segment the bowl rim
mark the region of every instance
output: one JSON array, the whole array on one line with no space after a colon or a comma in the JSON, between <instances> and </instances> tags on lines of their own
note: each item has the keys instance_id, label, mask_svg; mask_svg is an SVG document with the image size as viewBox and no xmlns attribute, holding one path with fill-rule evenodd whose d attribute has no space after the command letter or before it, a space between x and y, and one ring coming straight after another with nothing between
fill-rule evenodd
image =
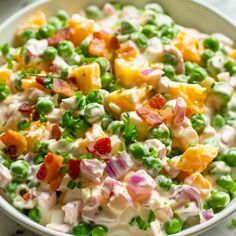
<instances>
[{"instance_id":1,"label":"bowl rim","mask_svg":"<svg viewBox=\"0 0 236 236\"><path fill-rule=\"evenodd\" d=\"M0 211L2 212L21 225L27 228L33 232L38 234L39 233L45 235L56 236L54 235L61 236L68 236L72 234L64 233L47 228L40 224L35 222L12 206L4 197L0 195ZM213 227L222 221L231 214L236 211L236 197L226 208L216 215L211 219L203 223L196 225L178 233L172 236L190 236L202 233ZM29 11L44 4L53 1L57 0L39 0L19 10L11 16L0 25L0 33L8 25L13 21L19 17L24 15ZM226 22L227 24L236 29L236 24L231 17L229 17L221 11L215 7L205 2L197 0L184 0L187 1L192 2L192 4L195 4L216 15ZM151 1L155 3L155 0Z\"/></svg>"}]
</instances>

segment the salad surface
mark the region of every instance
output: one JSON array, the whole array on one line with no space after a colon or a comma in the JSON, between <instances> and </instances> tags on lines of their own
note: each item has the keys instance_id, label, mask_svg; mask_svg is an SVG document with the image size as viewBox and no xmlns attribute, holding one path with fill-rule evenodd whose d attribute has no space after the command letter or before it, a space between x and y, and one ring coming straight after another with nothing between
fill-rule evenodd
<instances>
[{"instance_id":1,"label":"salad surface","mask_svg":"<svg viewBox=\"0 0 236 236\"><path fill-rule=\"evenodd\" d=\"M157 236L175 234L189 227L208 221L227 206L235 196L236 190L235 176L236 158L236 50L231 39L219 33L209 35L177 24L173 20L157 3L146 4L141 10L131 5L121 5L117 3L106 3L101 9L93 4L70 16L65 10L60 10L50 17L40 10L20 24L16 33L14 45L4 44L0 47L0 183L1 193L13 206L36 222L54 230L80 236Z\"/></svg>"}]
</instances>

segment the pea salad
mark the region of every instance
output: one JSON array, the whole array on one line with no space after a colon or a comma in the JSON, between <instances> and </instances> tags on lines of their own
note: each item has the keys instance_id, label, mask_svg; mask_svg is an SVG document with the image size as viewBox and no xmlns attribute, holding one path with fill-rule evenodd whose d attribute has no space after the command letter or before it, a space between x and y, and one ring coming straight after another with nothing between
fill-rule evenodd
<instances>
[{"instance_id":1,"label":"pea salad","mask_svg":"<svg viewBox=\"0 0 236 236\"><path fill-rule=\"evenodd\" d=\"M72 234L76 236L161 236L174 234L193 226L210 220L227 206L236 194L235 172L236 160L236 50L231 39L219 33L209 35L177 24L173 20L157 3L150 3L139 9L131 5L122 5L118 3L106 3L101 9L93 4L70 16L65 10L60 10L50 17L40 10L19 25L13 45L3 44L0 49L0 186L2 195L16 208L34 221L56 231Z\"/></svg>"}]
</instances>

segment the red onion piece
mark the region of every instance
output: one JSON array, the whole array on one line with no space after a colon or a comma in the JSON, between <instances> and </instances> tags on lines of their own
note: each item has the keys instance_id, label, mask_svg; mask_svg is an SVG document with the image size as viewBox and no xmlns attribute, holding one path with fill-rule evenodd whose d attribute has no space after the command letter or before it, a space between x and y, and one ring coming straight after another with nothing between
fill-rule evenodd
<instances>
[{"instance_id":1,"label":"red onion piece","mask_svg":"<svg viewBox=\"0 0 236 236\"><path fill-rule=\"evenodd\" d=\"M128 172L132 167L134 164L130 156L127 152L123 152L120 156L111 158L106 164L105 170L108 174L109 176L113 178L118 179Z\"/></svg>"},{"instance_id":2,"label":"red onion piece","mask_svg":"<svg viewBox=\"0 0 236 236\"><path fill-rule=\"evenodd\" d=\"M204 210L202 213L202 215L205 221L207 221L214 217L214 213L212 209L207 209L209 210Z\"/></svg>"},{"instance_id":3,"label":"red onion piece","mask_svg":"<svg viewBox=\"0 0 236 236\"><path fill-rule=\"evenodd\" d=\"M182 124L186 115L187 107L187 105L185 101L182 97L178 97L176 101L176 105L174 109L174 117L173 124L177 126Z\"/></svg>"}]
</instances>

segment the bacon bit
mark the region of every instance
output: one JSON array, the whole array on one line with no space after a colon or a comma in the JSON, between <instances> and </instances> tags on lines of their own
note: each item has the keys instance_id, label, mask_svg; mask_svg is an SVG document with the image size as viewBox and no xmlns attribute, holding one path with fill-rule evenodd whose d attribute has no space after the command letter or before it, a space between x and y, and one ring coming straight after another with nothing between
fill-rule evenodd
<instances>
[{"instance_id":1,"label":"bacon bit","mask_svg":"<svg viewBox=\"0 0 236 236\"><path fill-rule=\"evenodd\" d=\"M31 122L35 120L36 116L38 116L36 109L34 108L32 112L30 113L29 118L29 122Z\"/></svg>"},{"instance_id":2,"label":"bacon bit","mask_svg":"<svg viewBox=\"0 0 236 236\"><path fill-rule=\"evenodd\" d=\"M34 107L35 106L33 106L28 103L22 103L18 109L18 111L20 111L22 113L29 114L33 111Z\"/></svg>"},{"instance_id":3,"label":"bacon bit","mask_svg":"<svg viewBox=\"0 0 236 236\"><path fill-rule=\"evenodd\" d=\"M31 195L30 192L27 192L22 196L25 201L29 201L31 199Z\"/></svg>"},{"instance_id":4,"label":"bacon bit","mask_svg":"<svg viewBox=\"0 0 236 236\"><path fill-rule=\"evenodd\" d=\"M63 165L63 157L56 155L52 153L48 153L45 158L44 161L44 162L41 166L37 174L36 175L39 180L44 182L45 183L50 185L50 189L53 191L57 191L56 190L59 186L63 178L63 174L60 171L60 170Z\"/></svg>"},{"instance_id":5,"label":"bacon bit","mask_svg":"<svg viewBox=\"0 0 236 236\"><path fill-rule=\"evenodd\" d=\"M61 132L60 128L58 124L53 124L51 130L51 134L53 139L58 140L59 140L61 136Z\"/></svg>"},{"instance_id":6,"label":"bacon bit","mask_svg":"<svg viewBox=\"0 0 236 236\"><path fill-rule=\"evenodd\" d=\"M88 152L89 152L97 156L98 156L103 159L108 159L107 153L108 154L110 153L112 148L111 147L111 141L109 137L105 137L103 138L96 140L98 141L93 141L88 144L86 148Z\"/></svg>"},{"instance_id":7,"label":"bacon bit","mask_svg":"<svg viewBox=\"0 0 236 236\"><path fill-rule=\"evenodd\" d=\"M119 42L117 38L103 31L98 31L100 32L94 32L93 34L93 38L90 42L89 44L88 51L91 55L98 56L103 56L107 58L107 59L111 59L113 55L113 50L118 49L120 45L119 46Z\"/></svg>"},{"instance_id":8,"label":"bacon bit","mask_svg":"<svg viewBox=\"0 0 236 236\"><path fill-rule=\"evenodd\" d=\"M116 50L120 48L120 44L118 38L114 36L113 36L110 41L110 45L112 49Z\"/></svg>"},{"instance_id":9,"label":"bacon bit","mask_svg":"<svg viewBox=\"0 0 236 236\"><path fill-rule=\"evenodd\" d=\"M54 79L53 82L53 87L52 91L55 93L58 93L64 95L68 97L70 97L74 95L75 91L76 88L72 85L74 84L69 84L68 82L58 79Z\"/></svg>"},{"instance_id":10,"label":"bacon bit","mask_svg":"<svg viewBox=\"0 0 236 236\"><path fill-rule=\"evenodd\" d=\"M42 164L36 175L36 176L38 180L42 180L46 178L48 170L45 164Z\"/></svg>"},{"instance_id":11,"label":"bacon bit","mask_svg":"<svg viewBox=\"0 0 236 236\"><path fill-rule=\"evenodd\" d=\"M45 79L41 77L36 77L36 82L43 86L44 86L44 81Z\"/></svg>"},{"instance_id":12,"label":"bacon bit","mask_svg":"<svg viewBox=\"0 0 236 236\"><path fill-rule=\"evenodd\" d=\"M52 64L50 65L49 66L48 70L49 72L58 73L60 69L58 66L57 66Z\"/></svg>"},{"instance_id":13,"label":"bacon bit","mask_svg":"<svg viewBox=\"0 0 236 236\"><path fill-rule=\"evenodd\" d=\"M152 109L148 109L148 108L144 106L140 106L137 110L137 114L147 123L151 126L156 127L160 125L160 124L164 122L164 118L158 113L156 112L158 111L153 111Z\"/></svg>"},{"instance_id":14,"label":"bacon bit","mask_svg":"<svg viewBox=\"0 0 236 236\"><path fill-rule=\"evenodd\" d=\"M160 94L157 94L151 98L148 102L151 107L155 109L160 109L165 105L166 101L164 97Z\"/></svg>"},{"instance_id":15,"label":"bacon bit","mask_svg":"<svg viewBox=\"0 0 236 236\"><path fill-rule=\"evenodd\" d=\"M126 59L133 58L137 57L138 53L139 53L137 48L134 43L133 43L129 41L127 42L126 42L122 44L121 45L118 51L117 50L117 54L121 57Z\"/></svg>"},{"instance_id":16,"label":"bacon bit","mask_svg":"<svg viewBox=\"0 0 236 236\"><path fill-rule=\"evenodd\" d=\"M69 160L69 171L68 173L71 178L74 179L78 178L80 173L80 161L76 160L71 160L73 159Z\"/></svg>"},{"instance_id":17,"label":"bacon bit","mask_svg":"<svg viewBox=\"0 0 236 236\"><path fill-rule=\"evenodd\" d=\"M15 131L11 130L8 130L0 136L0 141L6 146L5 151L8 155L9 154L12 159L14 159L18 156L24 153L27 149L28 144L26 138L22 135Z\"/></svg>"},{"instance_id":18,"label":"bacon bit","mask_svg":"<svg viewBox=\"0 0 236 236\"><path fill-rule=\"evenodd\" d=\"M106 154L110 153L112 149L111 146L111 141L109 137L104 137L106 138L102 138L98 140L97 140L94 146L95 149L101 154Z\"/></svg>"},{"instance_id":19,"label":"bacon bit","mask_svg":"<svg viewBox=\"0 0 236 236\"><path fill-rule=\"evenodd\" d=\"M49 46L56 46L60 41L64 40L68 40L70 37L70 30L69 28L65 28L65 29L58 30L58 32L54 35L50 37L47 39L48 41Z\"/></svg>"}]
</instances>

